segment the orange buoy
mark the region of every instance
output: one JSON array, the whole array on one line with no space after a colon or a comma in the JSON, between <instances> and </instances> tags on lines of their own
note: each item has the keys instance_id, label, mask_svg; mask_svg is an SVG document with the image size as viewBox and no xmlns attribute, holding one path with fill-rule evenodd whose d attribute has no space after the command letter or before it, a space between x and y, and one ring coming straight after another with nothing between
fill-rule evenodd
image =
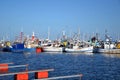
<instances>
[{"instance_id":1,"label":"orange buoy","mask_svg":"<svg viewBox=\"0 0 120 80\"><path fill-rule=\"evenodd\" d=\"M0 73L8 72L8 64L0 64Z\"/></svg>"},{"instance_id":2,"label":"orange buoy","mask_svg":"<svg viewBox=\"0 0 120 80\"><path fill-rule=\"evenodd\" d=\"M44 71L40 72L35 72L35 79L36 79L48 78L48 71Z\"/></svg>"},{"instance_id":3,"label":"orange buoy","mask_svg":"<svg viewBox=\"0 0 120 80\"><path fill-rule=\"evenodd\" d=\"M14 80L28 80L29 78L28 73L22 73L24 74L20 73L22 74L16 74L14 78L16 79Z\"/></svg>"},{"instance_id":4,"label":"orange buoy","mask_svg":"<svg viewBox=\"0 0 120 80\"><path fill-rule=\"evenodd\" d=\"M41 47L37 47L36 49L36 53L41 53L42 52L42 48Z\"/></svg>"}]
</instances>

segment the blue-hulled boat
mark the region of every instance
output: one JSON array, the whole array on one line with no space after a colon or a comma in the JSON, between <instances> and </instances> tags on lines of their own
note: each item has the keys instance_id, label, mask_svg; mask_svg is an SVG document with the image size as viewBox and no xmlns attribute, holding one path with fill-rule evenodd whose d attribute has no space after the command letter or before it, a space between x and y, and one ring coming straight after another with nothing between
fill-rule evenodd
<instances>
[{"instance_id":1,"label":"blue-hulled boat","mask_svg":"<svg viewBox=\"0 0 120 80\"><path fill-rule=\"evenodd\" d=\"M24 52L24 44L22 43L15 43L17 44L13 44L11 50L13 52Z\"/></svg>"}]
</instances>

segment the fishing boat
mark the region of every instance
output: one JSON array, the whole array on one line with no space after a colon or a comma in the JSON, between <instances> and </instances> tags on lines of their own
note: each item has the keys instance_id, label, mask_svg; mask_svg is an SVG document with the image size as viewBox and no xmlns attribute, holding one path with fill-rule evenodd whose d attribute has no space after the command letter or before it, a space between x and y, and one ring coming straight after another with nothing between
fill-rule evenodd
<instances>
[{"instance_id":1,"label":"fishing boat","mask_svg":"<svg viewBox=\"0 0 120 80\"><path fill-rule=\"evenodd\" d=\"M111 43L108 44L104 42L103 47L95 47L93 51L95 53L120 53L120 46L118 45L120 45L119 41L117 44L112 43L110 44Z\"/></svg>"},{"instance_id":2,"label":"fishing boat","mask_svg":"<svg viewBox=\"0 0 120 80\"><path fill-rule=\"evenodd\" d=\"M42 46L43 52L64 52L65 50L65 48L63 47L61 47L53 43L51 43L45 46Z\"/></svg>"},{"instance_id":3,"label":"fishing boat","mask_svg":"<svg viewBox=\"0 0 120 80\"><path fill-rule=\"evenodd\" d=\"M14 52L24 52L24 44L22 43L16 43L12 45L11 51Z\"/></svg>"},{"instance_id":4,"label":"fishing boat","mask_svg":"<svg viewBox=\"0 0 120 80\"><path fill-rule=\"evenodd\" d=\"M89 53L87 52L92 53L93 51L93 46L89 43L91 42L86 41L74 40L73 41L69 41L66 43L65 52L74 52L72 53L78 52L76 53L81 52L86 52Z\"/></svg>"},{"instance_id":5,"label":"fishing boat","mask_svg":"<svg viewBox=\"0 0 120 80\"><path fill-rule=\"evenodd\" d=\"M64 48L62 47L56 47L48 46L46 47L42 47L44 52L64 52Z\"/></svg>"},{"instance_id":6,"label":"fishing boat","mask_svg":"<svg viewBox=\"0 0 120 80\"><path fill-rule=\"evenodd\" d=\"M0 51L5 52L11 52L11 47L12 49L10 41L6 41L0 45L1 50Z\"/></svg>"},{"instance_id":7,"label":"fishing boat","mask_svg":"<svg viewBox=\"0 0 120 80\"><path fill-rule=\"evenodd\" d=\"M118 41L118 43L112 40L112 38L108 35L106 33L105 37L105 41L97 41L97 43L94 47L94 48L93 52L96 53L120 53L120 43ZM116 45L116 43L117 43L117 44Z\"/></svg>"},{"instance_id":8,"label":"fishing boat","mask_svg":"<svg viewBox=\"0 0 120 80\"><path fill-rule=\"evenodd\" d=\"M92 53L93 51L93 46L85 47L84 47L73 46L73 48L65 48L65 51L68 52L85 52Z\"/></svg>"}]
</instances>

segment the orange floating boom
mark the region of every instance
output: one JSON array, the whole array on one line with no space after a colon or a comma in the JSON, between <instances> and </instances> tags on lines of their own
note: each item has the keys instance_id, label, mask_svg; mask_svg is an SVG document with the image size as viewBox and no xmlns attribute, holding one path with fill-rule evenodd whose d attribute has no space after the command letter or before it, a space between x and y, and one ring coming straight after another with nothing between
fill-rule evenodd
<instances>
[{"instance_id":1,"label":"orange floating boom","mask_svg":"<svg viewBox=\"0 0 120 80\"><path fill-rule=\"evenodd\" d=\"M3 67L1 68L0 69L0 73L8 72L8 64L0 64L0 67Z\"/></svg>"},{"instance_id":2,"label":"orange floating boom","mask_svg":"<svg viewBox=\"0 0 120 80\"><path fill-rule=\"evenodd\" d=\"M15 80L29 80L29 74L27 73L23 73L25 74L15 74L14 79Z\"/></svg>"},{"instance_id":3,"label":"orange floating boom","mask_svg":"<svg viewBox=\"0 0 120 80\"><path fill-rule=\"evenodd\" d=\"M79 75L74 75L64 76L54 77L50 78L38 79L32 79L35 80L53 80L60 79L71 78L80 77L80 79L81 80L81 77L84 75L80 74L77 74Z\"/></svg>"},{"instance_id":4,"label":"orange floating boom","mask_svg":"<svg viewBox=\"0 0 120 80\"><path fill-rule=\"evenodd\" d=\"M35 79L36 79L48 78L48 71L45 71L41 72L35 72Z\"/></svg>"},{"instance_id":5,"label":"orange floating boom","mask_svg":"<svg viewBox=\"0 0 120 80\"><path fill-rule=\"evenodd\" d=\"M54 71L54 69L46 69L44 70L38 70L30 71L18 72L10 73L0 74L0 76L4 76L11 75L19 74L30 73L38 72L49 71Z\"/></svg>"},{"instance_id":6,"label":"orange floating boom","mask_svg":"<svg viewBox=\"0 0 120 80\"><path fill-rule=\"evenodd\" d=\"M10 66L7 67L7 66L2 67L4 66L0 66L0 69L7 68L12 68L21 67L25 67L26 66L27 68L28 64L24 65L22 65Z\"/></svg>"}]
</instances>

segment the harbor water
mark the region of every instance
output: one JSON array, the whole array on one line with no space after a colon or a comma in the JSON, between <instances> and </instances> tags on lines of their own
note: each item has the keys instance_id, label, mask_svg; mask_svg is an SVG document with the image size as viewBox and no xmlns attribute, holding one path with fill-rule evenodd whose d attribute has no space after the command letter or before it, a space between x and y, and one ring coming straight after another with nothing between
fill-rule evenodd
<instances>
[{"instance_id":1,"label":"harbor water","mask_svg":"<svg viewBox=\"0 0 120 80\"><path fill-rule=\"evenodd\" d=\"M120 54L105 54L81 53L44 53L46 52L37 54L35 52L17 53L6 53L0 52L0 63L5 63L12 62L15 64L11 64L8 66L18 65L29 64L28 66L28 70L35 70L50 69L54 69L54 71L50 71L49 73L49 77L67 76L70 75L83 74L81 80L120 80ZM20 72L25 70L27 68L23 67L18 67L20 68L11 68L10 67L9 72ZM0 76L0 80L14 80L14 76L12 75L10 76ZM34 73L30 73L29 76L29 80L33 80L34 78ZM61 80L80 80L80 78L69 78L67 79L58 79Z\"/></svg>"}]
</instances>

